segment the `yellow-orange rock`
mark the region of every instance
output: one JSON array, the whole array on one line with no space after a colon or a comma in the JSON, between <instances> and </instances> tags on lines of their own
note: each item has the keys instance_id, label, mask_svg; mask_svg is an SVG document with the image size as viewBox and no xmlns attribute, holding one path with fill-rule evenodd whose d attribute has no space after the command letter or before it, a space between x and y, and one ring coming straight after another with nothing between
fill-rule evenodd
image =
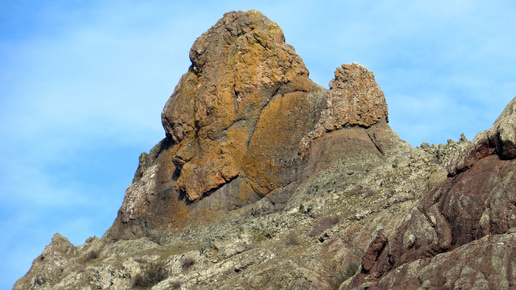
<instances>
[{"instance_id":1,"label":"yellow-orange rock","mask_svg":"<svg viewBox=\"0 0 516 290\"><path fill-rule=\"evenodd\" d=\"M179 177L177 183L191 201L195 200L242 174L244 156L261 113L273 97L295 92L307 93L319 89L308 77L308 72L302 60L291 46L285 43L284 35L279 26L257 11L252 10L247 12L234 12L228 13L203 35L196 40L190 52L191 66L189 70L183 77L163 110L162 119L167 136L175 142L173 162L177 167Z\"/></svg>"},{"instance_id":2,"label":"yellow-orange rock","mask_svg":"<svg viewBox=\"0 0 516 290\"><path fill-rule=\"evenodd\" d=\"M326 108L321 112L321 116L316 128L312 131L302 140L301 149L302 154L306 154L313 140L321 137L326 133L346 127L357 126L368 128L382 120L388 121L388 112L387 105L384 94L375 80L373 73L368 70L362 65L355 63L351 64L344 64L336 69L334 79L330 81L330 87L329 96L326 100Z\"/></svg>"},{"instance_id":3,"label":"yellow-orange rock","mask_svg":"<svg viewBox=\"0 0 516 290\"><path fill-rule=\"evenodd\" d=\"M288 45L279 26L257 11L228 13L195 41L190 52L191 66L183 76L163 109L162 122L167 136L151 150L150 154L143 154L132 185L128 188L117 219L106 235L114 239L150 236L156 237L184 226L206 223L215 220L226 212L255 202L266 196L280 208L285 205L292 188L313 174L330 166L336 160L360 155L376 158L397 138L387 124L387 108L383 93L375 82L373 74L359 64L345 65L338 68L328 90L311 81L306 67L292 46Z\"/></svg>"}]
</instances>

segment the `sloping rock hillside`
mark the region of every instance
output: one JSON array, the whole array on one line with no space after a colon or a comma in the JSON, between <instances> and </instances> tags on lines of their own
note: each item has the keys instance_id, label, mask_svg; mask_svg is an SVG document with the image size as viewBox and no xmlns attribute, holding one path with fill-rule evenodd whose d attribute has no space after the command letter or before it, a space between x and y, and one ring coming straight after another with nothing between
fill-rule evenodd
<instances>
[{"instance_id":1,"label":"sloping rock hillside","mask_svg":"<svg viewBox=\"0 0 516 290\"><path fill-rule=\"evenodd\" d=\"M128 188L116 220L102 238L92 237L77 248L57 233L29 270L16 284L15 289L417 289L516 289L516 100L512 101L490 129L481 133L470 143L463 135L458 142L431 146L427 144L414 148L404 141L389 127L386 100L372 73L360 64L345 64L337 68L328 90L312 82L302 59L285 40L282 30L258 11L228 13L195 41L190 52L191 64L163 109L162 121L166 137L147 153L142 153L133 182Z\"/></svg>"}]
</instances>

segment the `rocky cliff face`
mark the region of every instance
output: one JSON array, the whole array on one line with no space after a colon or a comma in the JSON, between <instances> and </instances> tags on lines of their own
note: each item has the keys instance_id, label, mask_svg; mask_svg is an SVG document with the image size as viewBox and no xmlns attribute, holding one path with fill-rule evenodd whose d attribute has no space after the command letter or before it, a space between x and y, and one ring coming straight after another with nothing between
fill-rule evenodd
<instances>
[{"instance_id":1,"label":"rocky cliff face","mask_svg":"<svg viewBox=\"0 0 516 290\"><path fill-rule=\"evenodd\" d=\"M173 289L308 289L469 288L507 289L516 287L516 231L515 159L516 155L516 101L511 102L491 129L481 133L471 142L463 138L457 143L412 148L389 127L386 100L372 73L356 63L339 66L328 90L312 82L303 61L285 39L279 26L257 11L229 12L195 42L190 52L191 66L181 79L163 110L162 119L166 137L148 153L142 153L133 182L128 188L115 222L102 238L89 238L83 246L75 247L57 233L40 257L36 258L30 271L16 283L15 289L123 289L132 288Z\"/></svg>"}]
</instances>

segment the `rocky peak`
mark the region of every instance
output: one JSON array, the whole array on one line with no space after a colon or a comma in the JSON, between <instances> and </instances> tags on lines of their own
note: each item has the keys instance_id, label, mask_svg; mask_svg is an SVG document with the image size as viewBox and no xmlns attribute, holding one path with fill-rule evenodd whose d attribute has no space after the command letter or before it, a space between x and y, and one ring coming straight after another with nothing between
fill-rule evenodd
<instances>
[{"instance_id":1,"label":"rocky peak","mask_svg":"<svg viewBox=\"0 0 516 290\"><path fill-rule=\"evenodd\" d=\"M180 228L196 219L201 223L206 222L205 213L209 210L211 216L255 202L267 196L278 209L285 205L297 184L317 171L331 166L336 159L364 154L381 155L384 149L400 144L399 138L388 126L387 107L384 95L371 72L360 64L343 65L338 68L328 90L310 81L308 71L293 47L287 44L280 27L256 10L226 13L216 24L196 40L190 52L191 66L182 77L162 111L162 121L167 137L148 153L142 154L134 182L127 190L118 220L109 232L118 238L120 231L140 236L152 228L169 227L171 222ZM338 143L346 145L337 148Z\"/></svg>"},{"instance_id":2,"label":"rocky peak","mask_svg":"<svg viewBox=\"0 0 516 290\"><path fill-rule=\"evenodd\" d=\"M189 70L182 78L165 107L162 114L163 125L167 135L175 143L173 161L177 168L178 179L177 183L190 201L194 201L238 176L243 176L243 161L262 111L274 97L281 97L287 94L312 92L320 89L308 78L308 72L302 60L291 46L286 44L283 33L279 26L257 11L253 10L246 12L229 12L211 28L195 41L190 52L191 66Z\"/></svg>"},{"instance_id":3,"label":"rocky peak","mask_svg":"<svg viewBox=\"0 0 516 290\"><path fill-rule=\"evenodd\" d=\"M69 266L70 264L69 259L73 258L77 253L76 247L70 243L68 239L62 236L57 232L52 238L50 244L46 246L42 254L33 261L31 271L33 274L29 279L21 279L17 283L19 289L33 289L44 288L49 285L53 285L62 279L63 274L67 275L70 271Z\"/></svg>"},{"instance_id":4,"label":"rocky peak","mask_svg":"<svg viewBox=\"0 0 516 290\"><path fill-rule=\"evenodd\" d=\"M386 100L372 73L360 64L345 64L337 68L329 90L312 83L302 60L285 40L280 27L255 10L230 12L196 40L190 52L191 66L182 77L163 110L162 121L166 137L147 153L142 153L133 182L127 189L117 217L112 226L101 239L91 238L77 248L57 233L26 275L17 282L15 289L70 289L81 288L114 289L143 288L162 289L273 289L284 288L307 289L395 289L399 288L466 289L511 289L516 283L514 275L505 269L514 268L516 232L516 148L516 100L512 101L492 127L476 136L472 143L462 138L460 142L412 148L389 127Z\"/></svg>"},{"instance_id":5,"label":"rocky peak","mask_svg":"<svg viewBox=\"0 0 516 290\"><path fill-rule=\"evenodd\" d=\"M117 221L109 232L120 238L120 231L140 236L152 228L170 227L170 222L180 228L197 218L201 224L207 221L203 213L209 211L211 216L255 202L266 196L279 208L285 205L294 189L284 190L287 185L293 187L316 171L329 167L336 159L346 156L358 156L360 152L377 156L385 149L399 144L399 139L387 124L387 107L384 95L370 71L358 64L344 65L338 68L328 90L310 81L308 71L293 47L287 44L280 27L256 10L226 13L216 24L196 40L190 52L191 66L182 77L162 111L162 122L167 137L148 153L142 154L134 182L127 190ZM337 143L348 144L340 149L335 149Z\"/></svg>"},{"instance_id":6,"label":"rocky peak","mask_svg":"<svg viewBox=\"0 0 516 290\"><path fill-rule=\"evenodd\" d=\"M41 260L52 258L50 257L64 256L64 257L73 255L75 252L75 247L69 240L58 233L56 233L53 237L50 244L45 248L41 256Z\"/></svg>"},{"instance_id":7,"label":"rocky peak","mask_svg":"<svg viewBox=\"0 0 516 290\"><path fill-rule=\"evenodd\" d=\"M354 63L352 64L344 64L336 69L335 73L335 77L330 83L330 95L327 101L327 115L322 124L327 131L334 130L346 126L359 126L367 128L377 123L383 119L388 120L388 114L387 105L384 94L375 80L373 73L368 70L362 65Z\"/></svg>"},{"instance_id":8,"label":"rocky peak","mask_svg":"<svg viewBox=\"0 0 516 290\"><path fill-rule=\"evenodd\" d=\"M304 137L301 146L301 151L305 154L313 140L320 137L326 133L346 127L358 126L368 128L382 120L388 123L388 112L387 105L384 94L375 80L374 74L368 70L365 66L355 63L351 64L344 64L336 69L335 74L335 78L330 81L330 88L324 110L322 110L321 115L314 130Z\"/></svg>"}]
</instances>

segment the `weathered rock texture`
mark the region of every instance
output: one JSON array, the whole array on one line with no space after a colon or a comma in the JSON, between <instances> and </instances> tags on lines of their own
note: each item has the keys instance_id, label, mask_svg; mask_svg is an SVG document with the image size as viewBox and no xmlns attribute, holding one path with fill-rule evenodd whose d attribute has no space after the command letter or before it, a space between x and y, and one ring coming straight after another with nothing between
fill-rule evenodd
<instances>
[{"instance_id":1,"label":"weathered rock texture","mask_svg":"<svg viewBox=\"0 0 516 290\"><path fill-rule=\"evenodd\" d=\"M302 60L287 43L279 26L256 11L228 13L195 42L190 52L191 66L183 76L163 110L162 120L166 135L149 153L142 153L136 173L113 225L101 239L91 238L77 248L57 234L26 275L17 282L14 289L126 289L130 288L181 289L397 289L510 289L516 287L515 241L516 205L514 172L516 168L516 101L511 102L491 129L481 133L471 142L462 137L459 142L412 148L389 127L386 100L372 73L360 64L345 64L338 68L328 90L312 83Z\"/></svg>"},{"instance_id":2,"label":"weathered rock texture","mask_svg":"<svg viewBox=\"0 0 516 290\"><path fill-rule=\"evenodd\" d=\"M56 233L52 239L51 243L46 246L42 254L34 260L30 272L27 274L32 276L31 279L21 280L17 283L17 287L23 289L35 289L57 284L62 278L71 272L70 264L74 262L70 261L77 253L75 246L68 241L69 240Z\"/></svg>"},{"instance_id":3,"label":"weathered rock texture","mask_svg":"<svg viewBox=\"0 0 516 290\"><path fill-rule=\"evenodd\" d=\"M191 66L183 76L164 108L161 118L167 137L148 153L142 154L134 182L127 191L115 225L109 230L108 236L114 239L149 236L159 240L163 236L162 231L210 221L218 218L220 214L260 200L272 191L305 179L322 168L330 166L335 160L350 154L358 155L361 151L379 155L382 146L391 146L398 137L387 125L387 107L384 95L374 79L374 75L360 64L344 65L337 69L329 91L310 81L304 62L286 42L279 26L256 11L228 13L195 42L190 52ZM289 199L292 190L280 190L269 197L283 204ZM342 142L347 143L342 149L326 150ZM350 128L334 134L330 133L343 128ZM321 141L311 146L316 138Z\"/></svg>"},{"instance_id":4,"label":"weathered rock texture","mask_svg":"<svg viewBox=\"0 0 516 290\"><path fill-rule=\"evenodd\" d=\"M304 128L309 127L310 115L318 104L309 101L308 93L315 93L322 90L308 78L308 72L302 60L291 46L286 44L284 36L278 25L256 11L229 13L214 26L196 40L190 52L191 66L188 72L184 75L162 113L163 124L168 137L174 141L172 156L178 175L177 184L180 190L184 191L188 200L194 201L240 176L245 176L246 181L262 196L282 184L282 180L275 180L272 176L283 167L281 159L290 158L287 146L296 146L296 134L286 135L283 130L295 132L302 136ZM260 135L273 133L277 138L276 142L261 142ZM269 176L262 176L260 171L264 166L270 169ZM264 144L273 148L261 148ZM244 168L244 164L253 164Z\"/></svg>"},{"instance_id":5,"label":"weathered rock texture","mask_svg":"<svg viewBox=\"0 0 516 290\"><path fill-rule=\"evenodd\" d=\"M512 261L496 270L496 265L478 267L474 270L469 268L478 278L469 277L471 284L457 286L460 272L466 267L472 267L471 262L463 257L470 247L460 247L476 241L475 245L484 248L493 246L489 239L481 239L486 236L503 235L516 228L516 180L514 174L516 170L516 162L514 153L515 145L516 99L513 99L490 129L478 134L473 141L462 147L458 154L447 165L449 177L435 187L421 199L417 207L408 215L406 220L390 238L382 237L381 241L383 246L379 247L376 240L371 244L362 264L362 273L355 278L352 285L358 286L365 280L375 281L397 268L417 260L419 268L412 273L414 281L409 282L417 287L460 288L469 288L478 282L490 289L497 288L501 285L514 287L516 270L502 271L505 267L513 268ZM439 254L451 251L449 256L457 259L453 264L453 269L443 269L432 265L434 258ZM424 275L443 275L452 271L459 271L446 279L416 279L419 271L428 272ZM513 257L516 255L514 242L507 242L507 246L498 250ZM487 256L496 259L506 258L490 252ZM385 278L377 286L380 290L385 288ZM514 233L502 239L514 240ZM498 278L485 280L494 275Z\"/></svg>"}]
</instances>

